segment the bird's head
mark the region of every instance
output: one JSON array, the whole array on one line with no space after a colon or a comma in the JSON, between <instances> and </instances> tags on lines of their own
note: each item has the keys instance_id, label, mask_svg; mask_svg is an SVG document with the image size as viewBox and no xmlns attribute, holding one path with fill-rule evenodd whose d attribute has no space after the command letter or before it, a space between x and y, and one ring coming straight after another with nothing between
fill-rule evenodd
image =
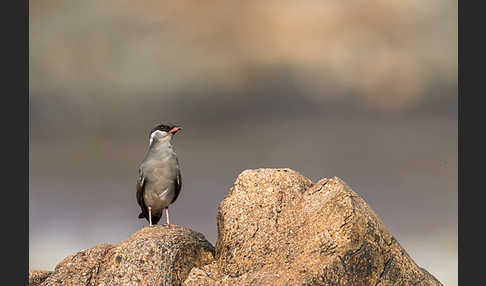
<instances>
[{"instance_id":1,"label":"bird's head","mask_svg":"<svg viewBox=\"0 0 486 286\"><path fill-rule=\"evenodd\" d=\"M172 139L173 135L177 133L178 131L182 129L182 127L175 125L170 125L160 124L156 126L150 131L149 139L150 137L150 144L152 144L152 142L159 141L164 141L168 140L169 141Z\"/></svg>"}]
</instances>

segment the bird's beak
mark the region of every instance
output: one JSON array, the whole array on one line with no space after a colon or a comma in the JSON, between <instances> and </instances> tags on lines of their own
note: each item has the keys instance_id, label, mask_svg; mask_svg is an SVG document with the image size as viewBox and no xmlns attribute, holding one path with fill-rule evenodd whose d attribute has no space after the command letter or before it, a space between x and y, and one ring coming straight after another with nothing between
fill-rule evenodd
<instances>
[{"instance_id":1,"label":"bird's beak","mask_svg":"<svg viewBox=\"0 0 486 286\"><path fill-rule=\"evenodd\" d=\"M175 127L168 131L168 133L170 133L175 134L177 131L182 130L182 127Z\"/></svg>"}]
</instances>

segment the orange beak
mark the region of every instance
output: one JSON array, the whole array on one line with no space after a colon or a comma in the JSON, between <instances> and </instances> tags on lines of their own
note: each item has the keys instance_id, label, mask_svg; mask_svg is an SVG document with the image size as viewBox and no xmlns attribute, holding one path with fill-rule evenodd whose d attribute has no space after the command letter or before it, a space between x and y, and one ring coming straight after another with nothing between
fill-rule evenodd
<instances>
[{"instance_id":1,"label":"orange beak","mask_svg":"<svg viewBox=\"0 0 486 286\"><path fill-rule=\"evenodd\" d=\"M172 128L172 129L167 132L169 133L174 133L174 134L178 131L182 129L181 127L176 127Z\"/></svg>"}]
</instances>

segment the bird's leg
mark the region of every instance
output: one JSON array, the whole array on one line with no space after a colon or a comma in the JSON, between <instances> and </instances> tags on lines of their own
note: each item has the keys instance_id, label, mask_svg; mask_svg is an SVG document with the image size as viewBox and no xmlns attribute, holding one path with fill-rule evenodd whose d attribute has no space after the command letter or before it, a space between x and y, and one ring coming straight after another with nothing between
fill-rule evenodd
<instances>
[{"instance_id":1,"label":"bird's leg","mask_svg":"<svg viewBox=\"0 0 486 286\"><path fill-rule=\"evenodd\" d=\"M150 227L154 226L152 224L152 217L151 212L152 208L150 207L148 207L149 217L149 227Z\"/></svg>"},{"instance_id":2,"label":"bird's leg","mask_svg":"<svg viewBox=\"0 0 486 286\"><path fill-rule=\"evenodd\" d=\"M173 226L177 226L173 224L170 224L170 220L169 211L168 207L165 208L166 214L166 224L165 222L164 226L172 227Z\"/></svg>"},{"instance_id":3,"label":"bird's leg","mask_svg":"<svg viewBox=\"0 0 486 286\"><path fill-rule=\"evenodd\" d=\"M165 225L170 227L170 220L168 207L165 208L166 216L166 223Z\"/></svg>"}]
</instances>

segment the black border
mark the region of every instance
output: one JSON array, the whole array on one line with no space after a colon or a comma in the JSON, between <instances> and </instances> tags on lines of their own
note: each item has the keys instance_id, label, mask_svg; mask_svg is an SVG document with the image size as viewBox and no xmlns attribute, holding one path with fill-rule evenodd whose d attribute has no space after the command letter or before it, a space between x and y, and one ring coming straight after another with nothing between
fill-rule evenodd
<instances>
[{"instance_id":1,"label":"black border","mask_svg":"<svg viewBox=\"0 0 486 286\"><path fill-rule=\"evenodd\" d=\"M15 285L28 285L29 260L28 256L29 242L29 223L28 219L29 211L28 191L29 181L28 175L29 129L29 68L28 64L29 54L29 1L8 1L3 3L2 16L3 39L2 44L3 72L2 83L5 87L3 91L2 133L3 157L2 164L3 168L2 177L2 232L4 254L2 252L6 281L2 284Z\"/></svg>"},{"instance_id":2,"label":"black border","mask_svg":"<svg viewBox=\"0 0 486 286\"><path fill-rule=\"evenodd\" d=\"M482 210L485 209L484 204L480 197L482 192L482 187L484 183L480 181L484 176L482 164L475 164L474 159L483 159L479 151L486 146L482 134L484 130L481 115L485 113L484 106L478 102L473 102L484 96L482 86L478 85L484 80L484 72L473 66L482 59L481 54L485 52L483 25L479 20L483 18L483 9L472 7L477 2L465 1L458 1L458 116L458 209L458 285L478 285L478 281L482 281L483 262L476 263L476 259L481 259L483 239L482 233L484 223ZM469 6L466 17L465 6L466 2Z\"/></svg>"}]
</instances>

